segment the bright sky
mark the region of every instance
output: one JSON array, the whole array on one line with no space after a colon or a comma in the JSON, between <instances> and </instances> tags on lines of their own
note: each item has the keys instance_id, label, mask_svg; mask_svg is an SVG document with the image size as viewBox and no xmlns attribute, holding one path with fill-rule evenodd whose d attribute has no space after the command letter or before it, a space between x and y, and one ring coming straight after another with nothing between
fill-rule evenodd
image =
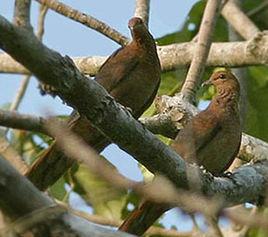
<instances>
[{"instance_id":1,"label":"bright sky","mask_svg":"<svg viewBox=\"0 0 268 237\"><path fill-rule=\"evenodd\" d=\"M64 55L75 56L109 55L120 46L100 34L80 24L59 15L50 10L46 19L46 24L44 42L47 46L59 52ZM135 3L135 0L101 0L95 1L73 0L66 0L61 1L77 9L93 16L105 22L125 35L129 36L129 31L127 27L128 20L133 16ZM175 31L180 28L188 12L193 4L197 0L186 0L188 1L179 0L157 1L151 1L149 29L156 38ZM58 99L54 99L48 96L41 96L37 87L37 82L33 77L19 111L26 113L39 114L44 115L44 111L52 111L56 114L68 114L72 111ZM104 155L118 167L119 171L128 177L137 180L141 180L141 175L135 161L125 153L119 150L114 144L105 150ZM15 95L18 87L23 76L0 74L0 87L1 91L0 98L0 106L10 103ZM5 1L0 1L0 14L12 21L14 0L7 0ZM179 215L174 211L166 216L165 222L168 226L175 225L186 217L182 215ZM38 5L35 1L32 1L32 23L35 27L37 21ZM192 228L189 219L182 228L187 229Z\"/></svg>"}]
</instances>

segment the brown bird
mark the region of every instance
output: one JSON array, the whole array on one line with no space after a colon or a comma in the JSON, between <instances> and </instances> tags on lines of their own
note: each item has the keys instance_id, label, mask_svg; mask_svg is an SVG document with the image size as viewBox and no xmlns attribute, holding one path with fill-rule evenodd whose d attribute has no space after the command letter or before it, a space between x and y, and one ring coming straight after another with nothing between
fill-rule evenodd
<instances>
[{"instance_id":1,"label":"brown bird","mask_svg":"<svg viewBox=\"0 0 268 237\"><path fill-rule=\"evenodd\" d=\"M136 118L140 117L145 110L150 106L154 99L160 83L160 79L161 69L154 39L140 18L135 17L129 20L128 26L131 32L133 40L127 45L119 49L112 54L101 67L95 78L95 80L105 88L114 98L118 102L124 106L130 108L133 115ZM40 190L44 190L49 186L56 182L73 163L71 159L69 159L60 151L55 146L54 142L33 165L26 175ZM111 141L103 135L95 128L91 124L84 116L81 116L77 113L73 113L69 121L69 124L72 130L82 136L85 141L99 152L105 148Z\"/></svg>"},{"instance_id":2,"label":"brown bird","mask_svg":"<svg viewBox=\"0 0 268 237\"><path fill-rule=\"evenodd\" d=\"M191 163L194 162L202 166L208 171L217 176L221 175L231 164L235 158L239 150L242 131L241 133L240 115L238 106L240 91L239 83L235 76L229 71L224 70L213 73L209 80L202 84L207 85L213 84L218 92L209 105L208 108L198 114L189 121L186 125L178 134L172 146L172 147L182 158ZM161 204L161 205L147 201L145 201L138 209L134 210L124 222L119 229L137 235L141 235L166 211L171 207Z\"/></svg>"}]
</instances>

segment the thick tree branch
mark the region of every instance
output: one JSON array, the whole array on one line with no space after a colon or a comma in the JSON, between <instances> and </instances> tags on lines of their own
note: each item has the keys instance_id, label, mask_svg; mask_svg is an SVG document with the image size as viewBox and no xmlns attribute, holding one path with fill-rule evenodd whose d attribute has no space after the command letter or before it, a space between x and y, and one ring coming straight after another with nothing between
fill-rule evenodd
<instances>
[{"instance_id":1,"label":"thick tree branch","mask_svg":"<svg viewBox=\"0 0 268 237\"><path fill-rule=\"evenodd\" d=\"M212 36L216 23L219 11L219 8L221 4L221 0L208 0L206 6L203 17L201 23L198 35L198 40L196 46L194 50L193 57L191 64L181 91L187 100L191 101L195 101L195 93L200 84L201 79L204 71L212 40Z\"/></svg>"},{"instance_id":2,"label":"thick tree branch","mask_svg":"<svg viewBox=\"0 0 268 237\"><path fill-rule=\"evenodd\" d=\"M245 39L250 39L260 31L258 28L250 19L240 8L236 3L234 0L228 0L222 10L222 15L235 30Z\"/></svg>"},{"instance_id":3,"label":"thick tree branch","mask_svg":"<svg viewBox=\"0 0 268 237\"><path fill-rule=\"evenodd\" d=\"M45 206L50 206L54 203L47 197L41 194L26 178L21 175L0 155L0 175L1 179L0 186L0 191L1 195L0 202L0 207L3 213L13 220L26 215L32 212Z\"/></svg>"},{"instance_id":4,"label":"thick tree branch","mask_svg":"<svg viewBox=\"0 0 268 237\"><path fill-rule=\"evenodd\" d=\"M207 66L217 66L236 67L252 65L266 65L268 61L268 36L264 31L256 34L253 38L247 41L238 42L212 43L209 55L207 61ZM192 59L195 46L196 43L190 42L188 43L181 43L158 47L158 54L160 58L162 69L164 71L173 70L180 67L189 65ZM88 57L74 57L73 60L76 65L83 74L95 75L100 67L107 58L108 57L94 56ZM29 71L15 61L9 56L5 54L0 54L0 72L11 73L29 73Z\"/></svg>"},{"instance_id":5,"label":"thick tree branch","mask_svg":"<svg viewBox=\"0 0 268 237\"><path fill-rule=\"evenodd\" d=\"M136 0L135 13L133 14L137 17L139 17L143 19L145 25L148 27L149 18L150 4L150 0Z\"/></svg>"},{"instance_id":6,"label":"thick tree branch","mask_svg":"<svg viewBox=\"0 0 268 237\"><path fill-rule=\"evenodd\" d=\"M173 97L163 96L161 102L159 101L160 110L163 109L160 113L152 117L148 118L141 118L140 122L144 124L146 128L155 134L160 134L170 138L174 139L177 134L182 127L189 121L189 119L199 112L199 110L179 97ZM51 134L43 127L47 120L45 118L3 110L0 109L0 126L8 127L18 129L42 133L51 136ZM252 160L255 161L266 159L268 160L268 143L244 133L242 139L240 150L237 158L248 162Z\"/></svg>"},{"instance_id":7,"label":"thick tree branch","mask_svg":"<svg viewBox=\"0 0 268 237\"><path fill-rule=\"evenodd\" d=\"M93 80L89 80L80 73L68 57L63 57L54 51L49 49L40 43L35 36L23 30L13 26L6 20L0 16L0 46L2 48L30 70L43 82L52 86L57 89L59 96L67 103L77 109L80 113L84 115L98 128L122 148L144 165L153 173L159 173L164 175L176 185L182 188L188 187L186 171L187 165L187 172L192 169L197 170L195 166L186 164L172 149L163 143L130 115L128 111L114 101L102 87ZM201 180L200 185L201 190L206 194L211 195L219 194L230 203L240 203L255 200L259 195L263 194L268 175L268 162L264 161L250 166L244 166L240 168L229 178L214 177L207 173L201 171L200 176Z\"/></svg>"},{"instance_id":8,"label":"thick tree branch","mask_svg":"<svg viewBox=\"0 0 268 237\"><path fill-rule=\"evenodd\" d=\"M129 39L125 36L124 36L119 32L109 26L105 23L87 14L81 12L67 5L56 0L35 0L38 2L45 5L56 12L82 24L90 28L95 30L100 33L106 36L117 43L121 44L119 45L124 45L128 43Z\"/></svg>"},{"instance_id":9,"label":"thick tree branch","mask_svg":"<svg viewBox=\"0 0 268 237\"><path fill-rule=\"evenodd\" d=\"M75 236L80 237L86 237L95 236L99 237L104 236L124 237L131 236L125 233L118 232L97 226L83 219L68 213L68 211L58 206L50 199L35 188L26 178L21 175L4 159L0 155L0 191L1 195L0 202L0 207L4 214L10 218L13 223L5 229L0 232L0 236L7 236L12 231L19 234L33 230L31 236L56 236L52 233L61 233L61 236L71 237Z\"/></svg>"}]
</instances>

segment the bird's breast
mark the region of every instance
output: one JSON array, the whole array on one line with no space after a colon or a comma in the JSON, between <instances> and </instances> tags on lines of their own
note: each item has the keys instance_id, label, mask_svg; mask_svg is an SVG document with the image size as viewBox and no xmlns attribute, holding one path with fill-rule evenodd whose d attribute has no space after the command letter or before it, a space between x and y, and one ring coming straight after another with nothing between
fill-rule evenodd
<instances>
[{"instance_id":1,"label":"bird's breast","mask_svg":"<svg viewBox=\"0 0 268 237\"><path fill-rule=\"evenodd\" d=\"M110 92L113 97L116 97L117 102L131 109L134 117L139 117L144 110L148 108L148 107L152 102L157 92L158 87L160 82L160 77L159 68L153 64L147 64L142 63L137 66L134 71L129 74L115 89Z\"/></svg>"}]
</instances>

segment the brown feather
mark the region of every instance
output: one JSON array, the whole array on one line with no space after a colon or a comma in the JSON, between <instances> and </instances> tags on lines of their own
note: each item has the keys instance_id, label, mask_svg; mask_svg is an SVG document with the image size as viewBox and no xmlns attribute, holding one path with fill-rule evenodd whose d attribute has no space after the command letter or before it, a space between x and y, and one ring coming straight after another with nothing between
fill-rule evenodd
<instances>
[{"instance_id":1,"label":"brown feather","mask_svg":"<svg viewBox=\"0 0 268 237\"><path fill-rule=\"evenodd\" d=\"M232 163L239 150L241 138L241 131L240 116L238 106L240 90L238 81L232 73L228 71L221 71L213 74L206 84L213 84L216 88L217 94L212 100L208 108L197 115L180 131L171 147L184 159L188 162L194 162L203 166L214 175L221 175ZM136 235L142 235L164 212L170 208L168 205L160 205L146 200L140 207L133 211L120 227L119 229Z\"/></svg>"},{"instance_id":2,"label":"brown feather","mask_svg":"<svg viewBox=\"0 0 268 237\"><path fill-rule=\"evenodd\" d=\"M140 18L133 17L129 22L129 26L133 39L129 44L124 47L119 49L110 56L102 66L96 76L95 80L105 88L114 98L118 102L124 106L130 108L134 117L137 118L148 108L153 101L159 87L161 70L154 39L147 29ZM49 186L56 182L73 163L72 160L68 159L62 152L56 149L54 142L33 165L26 175L39 189L44 190ZM71 129L82 137L88 144L99 152L103 150L111 141L96 129L91 124L84 116L81 116L77 113L73 113L69 120L69 125Z\"/></svg>"}]
</instances>

